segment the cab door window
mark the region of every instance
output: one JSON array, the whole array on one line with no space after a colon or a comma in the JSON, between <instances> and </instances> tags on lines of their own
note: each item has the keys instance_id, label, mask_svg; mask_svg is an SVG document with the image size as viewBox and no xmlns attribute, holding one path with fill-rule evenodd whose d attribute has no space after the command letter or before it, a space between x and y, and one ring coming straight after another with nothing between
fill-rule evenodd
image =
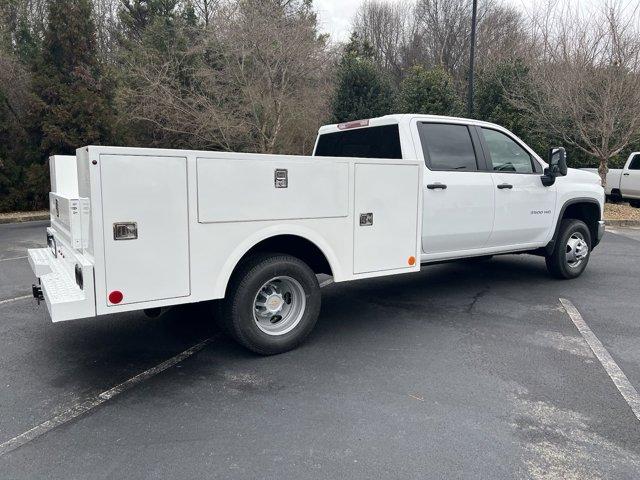
<instances>
[{"instance_id":1,"label":"cab door window","mask_svg":"<svg viewBox=\"0 0 640 480\"><path fill-rule=\"evenodd\" d=\"M481 129L484 138L485 144L488 147L490 160L489 165L492 170L496 172L507 173L521 173L530 174L535 172L533 160L528 152L516 142L508 136L499 131L486 128Z\"/></svg>"},{"instance_id":2,"label":"cab door window","mask_svg":"<svg viewBox=\"0 0 640 480\"><path fill-rule=\"evenodd\" d=\"M464 125L431 123L418 123L418 129L426 164L431 171L478 171L478 165L471 135L468 127Z\"/></svg>"}]
</instances>

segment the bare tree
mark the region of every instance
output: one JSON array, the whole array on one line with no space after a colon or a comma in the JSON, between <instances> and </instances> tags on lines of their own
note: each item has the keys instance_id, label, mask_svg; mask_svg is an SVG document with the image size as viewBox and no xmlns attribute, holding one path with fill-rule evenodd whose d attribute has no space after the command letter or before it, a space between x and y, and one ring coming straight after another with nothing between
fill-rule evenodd
<instances>
[{"instance_id":1,"label":"bare tree","mask_svg":"<svg viewBox=\"0 0 640 480\"><path fill-rule=\"evenodd\" d=\"M0 35L6 46L15 46L17 40L16 36L20 31L20 34L27 32L36 39L41 39L44 33L47 15L47 0L4 0L0 2Z\"/></svg>"},{"instance_id":2,"label":"bare tree","mask_svg":"<svg viewBox=\"0 0 640 480\"><path fill-rule=\"evenodd\" d=\"M173 145L189 145L193 147L264 152L308 153L317 129L327 115L330 95L330 62L324 38L318 34L315 15L307 3L279 0L246 0L241 2L230 1L217 10L211 21L211 27L186 49L156 54L148 51L129 66L130 78L121 92L120 102L131 117L151 126Z\"/></svg>"},{"instance_id":3,"label":"bare tree","mask_svg":"<svg viewBox=\"0 0 640 480\"><path fill-rule=\"evenodd\" d=\"M441 66L454 76L460 89L464 88L468 68L471 16L471 0L434 0L400 1L396 3L382 3L378 0L368 0L362 5L354 19L353 27L355 32L371 46L376 62L399 82L407 69L415 65L421 65L429 68ZM482 67L510 56L517 55L523 45L522 38L525 34L520 13L513 8L500 5L495 0L481 1L479 13L478 50L478 67Z\"/></svg>"},{"instance_id":4,"label":"bare tree","mask_svg":"<svg viewBox=\"0 0 640 480\"><path fill-rule=\"evenodd\" d=\"M411 52L410 46L415 33L416 22L414 14L415 6L405 1L401 1L394 3L381 3L377 1L366 0L359 9L353 21L353 29L368 45L372 50L376 63L384 68L398 83L402 78L404 69L412 62L407 57Z\"/></svg>"},{"instance_id":5,"label":"bare tree","mask_svg":"<svg viewBox=\"0 0 640 480\"><path fill-rule=\"evenodd\" d=\"M193 5L198 16L204 24L206 29L208 28L221 2L220 0L192 0Z\"/></svg>"},{"instance_id":6,"label":"bare tree","mask_svg":"<svg viewBox=\"0 0 640 480\"><path fill-rule=\"evenodd\" d=\"M528 56L527 46L528 42L527 34L524 24L522 13L513 8L497 4L488 6L480 20L478 27L477 64L479 69L489 68L493 65L518 57Z\"/></svg>"},{"instance_id":7,"label":"bare tree","mask_svg":"<svg viewBox=\"0 0 640 480\"><path fill-rule=\"evenodd\" d=\"M96 34L98 46L101 53L101 57L106 60L112 59L117 46L117 30L119 26L118 16L117 12L120 4L119 0L92 0L96 27Z\"/></svg>"},{"instance_id":8,"label":"bare tree","mask_svg":"<svg viewBox=\"0 0 640 480\"><path fill-rule=\"evenodd\" d=\"M569 4L550 2L531 19L531 34L537 47L537 54L531 58L531 76L538 94L533 98L524 99L515 92L511 92L514 102L523 107L536 119L536 123L564 140L568 144L597 159L602 183L606 184L609 160L622 152L640 132L640 41L638 7L624 7L621 3L609 1L597 12L582 12Z\"/></svg>"},{"instance_id":9,"label":"bare tree","mask_svg":"<svg viewBox=\"0 0 640 480\"><path fill-rule=\"evenodd\" d=\"M320 120L316 112L321 112L327 100L327 59L325 41L318 36L315 14L306 2L249 0L230 4L216 16L210 38L210 46L218 52L217 68L206 68L200 73L207 91L214 91L232 102L235 122L241 122L249 134L250 140L247 145L259 152L292 151L291 135L309 121L316 122Z\"/></svg>"}]
</instances>

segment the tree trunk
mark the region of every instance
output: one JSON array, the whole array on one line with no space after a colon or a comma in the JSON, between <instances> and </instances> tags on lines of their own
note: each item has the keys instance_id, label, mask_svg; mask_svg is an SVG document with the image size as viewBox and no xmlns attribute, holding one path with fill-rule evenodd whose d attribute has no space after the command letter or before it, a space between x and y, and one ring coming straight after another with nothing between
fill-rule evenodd
<instances>
[{"instance_id":1,"label":"tree trunk","mask_svg":"<svg viewBox=\"0 0 640 480\"><path fill-rule=\"evenodd\" d=\"M598 172L600 176L603 188L606 188L607 180L607 175L609 171L608 164L608 159L604 158L602 158L599 163Z\"/></svg>"}]
</instances>

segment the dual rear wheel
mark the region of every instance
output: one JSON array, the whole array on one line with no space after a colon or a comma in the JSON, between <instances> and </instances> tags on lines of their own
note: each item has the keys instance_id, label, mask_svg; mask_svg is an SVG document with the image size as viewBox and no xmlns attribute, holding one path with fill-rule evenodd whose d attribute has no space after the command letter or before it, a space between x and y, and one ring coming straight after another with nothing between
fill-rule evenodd
<instances>
[{"instance_id":1,"label":"dual rear wheel","mask_svg":"<svg viewBox=\"0 0 640 480\"><path fill-rule=\"evenodd\" d=\"M297 258L289 255L277 254L261 254L249 258L234 275L228 289L229 295L221 304L221 320L226 331L241 344L252 351L264 355L271 355L286 352L296 347L305 340L314 327L320 312L321 296L319 284L316 276L309 266Z\"/></svg>"}]
</instances>

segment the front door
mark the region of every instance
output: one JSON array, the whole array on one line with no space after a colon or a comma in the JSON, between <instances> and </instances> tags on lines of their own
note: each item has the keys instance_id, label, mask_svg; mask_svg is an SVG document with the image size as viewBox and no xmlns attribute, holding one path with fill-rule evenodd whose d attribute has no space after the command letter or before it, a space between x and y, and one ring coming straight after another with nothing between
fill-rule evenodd
<instances>
[{"instance_id":1,"label":"front door","mask_svg":"<svg viewBox=\"0 0 640 480\"><path fill-rule=\"evenodd\" d=\"M527 150L514 139L503 132L488 128L478 128L495 188L495 219L492 234L487 245L491 247L509 247L544 243L547 239L555 217L557 186L545 187L541 183L542 166L531 156Z\"/></svg>"},{"instance_id":2,"label":"front door","mask_svg":"<svg viewBox=\"0 0 640 480\"><path fill-rule=\"evenodd\" d=\"M417 126L419 139L426 166L424 177L422 244L424 261L435 260L459 255L463 252L481 249L486 245L492 230L494 207L494 185L490 173L481 171L475 145L472 139L475 134L467 125L459 124L419 122Z\"/></svg>"}]
</instances>

